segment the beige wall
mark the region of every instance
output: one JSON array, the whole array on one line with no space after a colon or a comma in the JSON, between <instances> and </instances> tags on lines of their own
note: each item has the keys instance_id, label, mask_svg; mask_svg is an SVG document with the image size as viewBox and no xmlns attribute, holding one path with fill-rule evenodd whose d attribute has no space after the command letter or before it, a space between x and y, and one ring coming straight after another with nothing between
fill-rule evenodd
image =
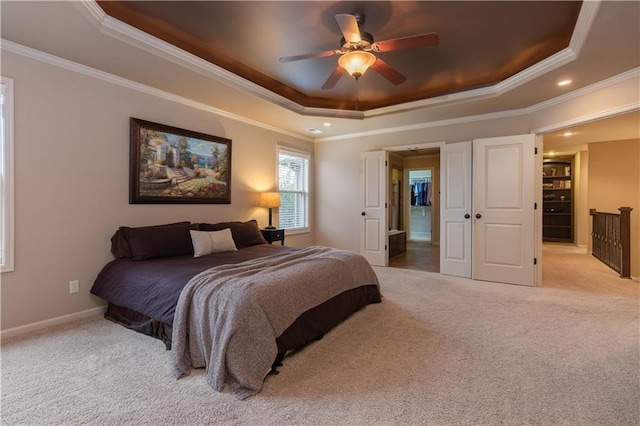
<instances>
[{"instance_id":1,"label":"beige wall","mask_svg":"<svg viewBox=\"0 0 640 426\"><path fill-rule=\"evenodd\" d=\"M203 221L245 220L256 217L262 226L267 224L267 209L257 208L257 191L276 188L276 144L280 142L309 150L313 148L311 143L216 115L3 51L2 56L2 75L15 79L15 193L16 241L15 272L1 274L2 330L73 314L101 306L101 300L89 295L89 288L102 266L111 259L109 239L119 225L135 226L167 223L180 220ZM232 192L230 205L128 205L129 120L134 117L232 139ZM287 237L288 245L310 245L314 239L311 233ZM69 280L80 280L80 293L69 295Z\"/></svg>"},{"instance_id":2,"label":"beige wall","mask_svg":"<svg viewBox=\"0 0 640 426\"><path fill-rule=\"evenodd\" d=\"M632 207L631 218L631 250L632 256L631 275L635 277L640 276L640 187L638 183L640 179L640 139L633 140L602 142L589 144L589 175L588 198L589 208L603 212L618 213L618 207Z\"/></svg>"},{"instance_id":3,"label":"beige wall","mask_svg":"<svg viewBox=\"0 0 640 426\"><path fill-rule=\"evenodd\" d=\"M200 110L2 51L2 74L15 80L16 242L16 271L1 275L2 330L78 313L98 307L101 301L88 295L89 287L100 269L110 259L109 238L118 226L158 224L179 220L205 221L258 219L262 226L267 222L267 210L255 207L257 191L275 187L276 165L276 144L280 142L311 150L309 142ZM312 233L287 237L287 244L302 246L314 243L359 251L360 217L360 153L387 147L443 141L451 143L481 138L520 134L561 127L565 124L591 119L640 102L637 79L628 80L534 110L503 118L477 117L453 123L408 130L387 131L360 137L339 138L315 143L312 163ZM131 116L232 139L232 205L128 205L128 162L129 120ZM68 295L68 281L80 279L81 293ZM433 121L426 110L424 123ZM377 122L373 117L370 122L374 129Z\"/></svg>"}]
</instances>

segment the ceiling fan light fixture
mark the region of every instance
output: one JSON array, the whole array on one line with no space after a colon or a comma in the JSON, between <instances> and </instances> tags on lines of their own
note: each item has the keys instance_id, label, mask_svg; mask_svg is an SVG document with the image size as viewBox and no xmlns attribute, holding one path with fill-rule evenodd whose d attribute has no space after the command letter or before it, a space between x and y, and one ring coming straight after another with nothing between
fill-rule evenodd
<instances>
[{"instance_id":1,"label":"ceiling fan light fixture","mask_svg":"<svg viewBox=\"0 0 640 426\"><path fill-rule=\"evenodd\" d=\"M343 68L353 77L357 80L360 77L364 74L369 67L371 67L376 60L376 56L369 52L365 51L353 51L345 54L339 58L338 63Z\"/></svg>"}]
</instances>

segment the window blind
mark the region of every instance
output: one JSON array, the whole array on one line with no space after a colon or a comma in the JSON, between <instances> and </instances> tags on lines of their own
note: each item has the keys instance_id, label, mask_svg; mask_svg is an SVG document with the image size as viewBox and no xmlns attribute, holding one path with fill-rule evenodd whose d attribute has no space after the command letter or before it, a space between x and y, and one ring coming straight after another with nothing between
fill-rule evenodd
<instances>
[{"instance_id":1,"label":"window blind","mask_svg":"<svg viewBox=\"0 0 640 426\"><path fill-rule=\"evenodd\" d=\"M309 218L309 154L290 150L283 148L279 148L278 155L278 183L281 200L281 204L279 210L279 228L292 230L308 228Z\"/></svg>"}]
</instances>

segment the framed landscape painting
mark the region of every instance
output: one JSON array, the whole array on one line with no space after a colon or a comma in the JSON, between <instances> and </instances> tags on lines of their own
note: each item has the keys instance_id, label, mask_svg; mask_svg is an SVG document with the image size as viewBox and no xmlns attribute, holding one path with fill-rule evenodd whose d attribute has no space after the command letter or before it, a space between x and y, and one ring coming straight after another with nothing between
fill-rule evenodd
<instances>
[{"instance_id":1,"label":"framed landscape painting","mask_svg":"<svg viewBox=\"0 0 640 426\"><path fill-rule=\"evenodd\" d=\"M130 181L129 204L173 204L180 203L203 204L230 204L231 182L231 140L223 138L151 122L135 118L130 118Z\"/></svg>"}]
</instances>

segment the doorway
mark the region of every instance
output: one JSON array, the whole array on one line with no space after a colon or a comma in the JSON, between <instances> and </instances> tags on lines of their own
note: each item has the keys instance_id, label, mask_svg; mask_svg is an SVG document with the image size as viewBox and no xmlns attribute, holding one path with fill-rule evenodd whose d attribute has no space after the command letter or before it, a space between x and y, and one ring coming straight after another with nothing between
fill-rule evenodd
<instances>
[{"instance_id":1,"label":"doorway","mask_svg":"<svg viewBox=\"0 0 640 426\"><path fill-rule=\"evenodd\" d=\"M391 166L389 196L391 201L390 216L390 229L404 231L406 235L406 251L389 257L389 266L393 267L433 272L439 272L439 197L440 149L441 143L431 143L421 147L405 147L401 150L390 149L390 162ZM399 203L399 208L394 207L397 199ZM399 182L399 189L393 187ZM397 217L393 212L398 212Z\"/></svg>"},{"instance_id":2,"label":"doorway","mask_svg":"<svg viewBox=\"0 0 640 426\"><path fill-rule=\"evenodd\" d=\"M407 241L406 247L406 251L389 259L389 267L439 273L439 246L434 245L427 241Z\"/></svg>"},{"instance_id":3,"label":"doorway","mask_svg":"<svg viewBox=\"0 0 640 426\"><path fill-rule=\"evenodd\" d=\"M564 235L550 235L556 239L544 238L542 258L544 279L542 284L546 286L546 280L550 275L545 270L557 263L556 250L561 249L577 257L576 251L589 256L593 248L591 209L613 213L618 213L618 207L629 206L637 209L640 200L638 188L633 182L638 182L638 151L640 136L638 124L640 114L638 110L614 116L604 116L592 121L575 124L569 127L563 126L552 130L546 129L543 135L543 154L547 161L568 162L570 174L563 173L564 168L555 166L555 177L547 171L542 178L548 189L543 188L543 193L547 203L544 213L551 207L555 212L546 216L561 216L555 207L559 206L572 213L566 224L571 226L571 232ZM640 259L633 243L640 240L640 232L636 224L632 229L632 270L635 262L635 272L632 276L640 276ZM561 180L563 175L570 175L565 178L571 183L570 189L564 184L564 189L557 190L557 180ZM627 281L618 278L619 286Z\"/></svg>"}]
</instances>

